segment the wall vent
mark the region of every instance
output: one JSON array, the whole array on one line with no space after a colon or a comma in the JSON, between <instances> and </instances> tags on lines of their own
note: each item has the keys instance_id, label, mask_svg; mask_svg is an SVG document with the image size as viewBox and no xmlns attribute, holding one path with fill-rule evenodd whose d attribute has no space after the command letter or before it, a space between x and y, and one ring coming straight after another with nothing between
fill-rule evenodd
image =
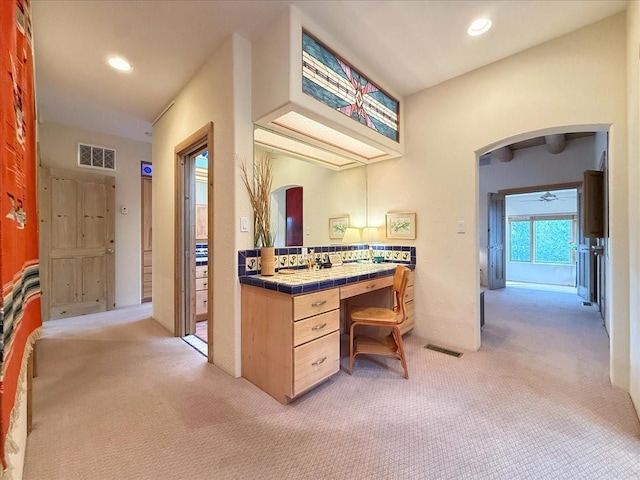
<instances>
[{"instance_id":1,"label":"wall vent","mask_svg":"<svg viewBox=\"0 0 640 480\"><path fill-rule=\"evenodd\" d=\"M100 169L105 170L115 171L116 167L116 154L115 150L107 147L82 143L78 143L78 166L83 167Z\"/></svg>"}]
</instances>

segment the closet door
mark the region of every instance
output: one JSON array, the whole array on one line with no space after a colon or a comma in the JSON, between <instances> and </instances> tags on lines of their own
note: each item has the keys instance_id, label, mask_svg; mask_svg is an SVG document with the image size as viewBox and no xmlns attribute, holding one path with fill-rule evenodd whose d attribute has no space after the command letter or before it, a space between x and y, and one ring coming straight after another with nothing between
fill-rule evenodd
<instances>
[{"instance_id":1,"label":"closet door","mask_svg":"<svg viewBox=\"0 0 640 480\"><path fill-rule=\"evenodd\" d=\"M114 309L115 302L115 178L110 176L55 169L40 168L41 249L43 260L43 319L61 318Z\"/></svg>"}]
</instances>

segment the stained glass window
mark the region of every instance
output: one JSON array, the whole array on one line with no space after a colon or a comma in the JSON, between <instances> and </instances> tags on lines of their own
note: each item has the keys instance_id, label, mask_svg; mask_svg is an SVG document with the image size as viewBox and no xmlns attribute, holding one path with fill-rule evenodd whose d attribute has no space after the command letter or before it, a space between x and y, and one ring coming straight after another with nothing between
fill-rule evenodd
<instances>
[{"instance_id":1,"label":"stained glass window","mask_svg":"<svg viewBox=\"0 0 640 480\"><path fill-rule=\"evenodd\" d=\"M303 32L302 48L303 54L302 91L315 98L321 102L395 141L399 141L399 102L387 94L343 60L306 32Z\"/></svg>"}]
</instances>

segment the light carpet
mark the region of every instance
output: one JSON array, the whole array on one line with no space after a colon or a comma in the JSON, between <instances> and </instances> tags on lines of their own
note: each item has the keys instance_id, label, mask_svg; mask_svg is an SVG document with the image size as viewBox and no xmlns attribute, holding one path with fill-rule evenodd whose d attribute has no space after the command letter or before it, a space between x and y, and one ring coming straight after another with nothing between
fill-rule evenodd
<instances>
[{"instance_id":1,"label":"light carpet","mask_svg":"<svg viewBox=\"0 0 640 480\"><path fill-rule=\"evenodd\" d=\"M423 348L427 341L412 334L405 337L410 380L402 378L399 361L391 359L373 360L365 356L357 357L353 377L342 371L327 382L290 405L283 406L245 380L229 377L181 340L171 337L151 318L148 306L45 323L45 338L39 342L39 376L34 381L34 429L28 440L25 470L26 480L153 479L640 479L640 426L628 393L610 386L608 379L608 339L596 308L582 306L577 295L510 288L485 292L486 314L482 348L457 358Z\"/></svg>"}]
</instances>

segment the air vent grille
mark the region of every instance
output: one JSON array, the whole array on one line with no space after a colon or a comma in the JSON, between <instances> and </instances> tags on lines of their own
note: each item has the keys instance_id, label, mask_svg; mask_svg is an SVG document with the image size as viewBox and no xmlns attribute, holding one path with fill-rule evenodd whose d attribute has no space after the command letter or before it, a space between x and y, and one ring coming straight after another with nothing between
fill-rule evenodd
<instances>
[{"instance_id":1,"label":"air vent grille","mask_svg":"<svg viewBox=\"0 0 640 480\"><path fill-rule=\"evenodd\" d=\"M93 168L114 171L116 168L116 154L115 150L107 147L81 143L78 143L78 165L82 167Z\"/></svg>"}]
</instances>

